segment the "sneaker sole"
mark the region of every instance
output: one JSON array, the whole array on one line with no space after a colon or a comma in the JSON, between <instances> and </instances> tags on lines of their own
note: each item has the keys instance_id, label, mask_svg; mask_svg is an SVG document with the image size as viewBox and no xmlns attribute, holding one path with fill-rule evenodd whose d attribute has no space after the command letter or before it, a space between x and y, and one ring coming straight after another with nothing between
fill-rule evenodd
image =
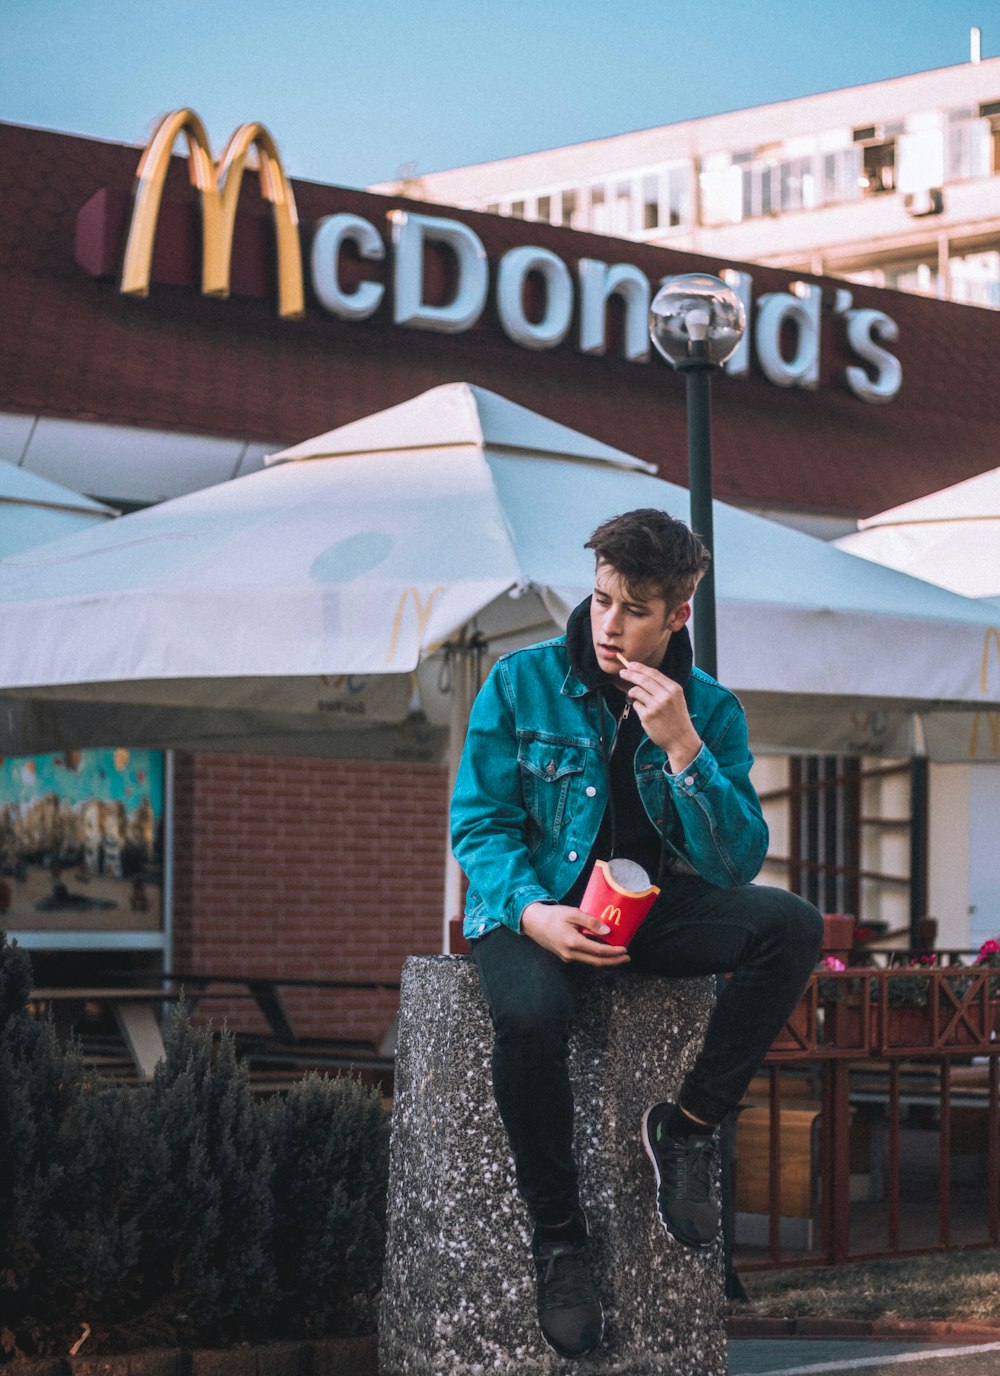
<instances>
[{"instance_id":1,"label":"sneaker sole","mask_svg":"<svg viewBox=\"0 0 1000 1376\"><path fill-rule=\"evenodd\" d=\"M539 1324L540 1333L547 1348L565 1360L574 1360L596 1351L603 1341L605 1324L604 1315L602 1309L600 1332L593 1345L581 1351L575 1352L568 1351L557 1346L551 1341Z\"/></svg>"},{"instance_id":2,"label":"sneaker sole","mask_svg":"<svg viewBox=\"0 0 1000 1376\"><path fill-rule=\"evenodd\" d=\"M689 1243L680 1238L672 1231L660 1211L658 1199L661 1182L661 1176L658 1162L650 1141L648 1126L649 1116L655 1106L651 1106L643 1115L641 1129L642 1142L646 1153L653 1166L656 1182L656 1191L654 1197L654 1207L656 1216L668 1238L676 1244L694 1250L704 1250L714 1245L714 1240L706 1243Z\"/></svg>"}]
</instances>

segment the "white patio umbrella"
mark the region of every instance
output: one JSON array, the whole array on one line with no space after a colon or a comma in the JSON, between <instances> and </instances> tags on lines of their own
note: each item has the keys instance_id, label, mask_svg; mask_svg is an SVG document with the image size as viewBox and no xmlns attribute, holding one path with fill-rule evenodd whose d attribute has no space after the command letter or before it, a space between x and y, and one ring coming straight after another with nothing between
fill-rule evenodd
<instances>
[{"instance_id":1,"label":"white patio umbrella","mask_svg":"<svg viewBox=\"0 0 1000 1376\"><path fill-rule=\"evenodd\" d=\"M857 522L859 531L834 542L845 551L926 580L969 597L1000 597L1000 467Z\"/></svg>"},{"instance_id":2,"label":"white patio umbrella","mask_svg":"<svg viewBox=\"0 0 1000 1376\"><path fill-rule=\"evenodd\" d=\"M0 459L0 559L56 540L118 515L116 510L9 462Z\"/></svg>"},{"instance_id":3,"label":"white patio umbrella","mask_svg":"<svg viewBox=\"0 0 1000 1376\"><path fill-rule=\"evenodd\" d=\"M476 387L454 383L283 452L267 470L179 498L0 564L0 677L7 711L0 710L0 750L15 753L97 743L293 749L320 754L435 759L449 736L455 753L474 680L463 665L561 630L566 611L592 585L592 557L582 546L595 526L612 514L651 505L687 515L687 492L653 476L643 462ZM959 714L966 729L978 710L1000 706L1000 683L982 688L980 669L995 617L970 601L841 552L806 535L719 503L715 513L720 677L745 698L755 747L903 754L919 748L923 713ZM445 691L449 674L467 693Z\"/></svg>"},{"instance_id":4,"label":"white patio umbrella","mask_svg":"<svg viewBox=\"0 0 1000 1376\"><path fill-rule=\"evenodd\" d=\"M984 611L994 608L993 615L1000 616L1000 467L860 521L858 532L836 540L837 548L961 594L984 601ZM951 715L930 716L924 724L924 741L929 754L937 758L1000 761L1000 715L986 711L973 717L971 723ZM1000 677L1000 638L990 636L984 644L979 678L985 694Z\"/></svg>"}]
</instances>

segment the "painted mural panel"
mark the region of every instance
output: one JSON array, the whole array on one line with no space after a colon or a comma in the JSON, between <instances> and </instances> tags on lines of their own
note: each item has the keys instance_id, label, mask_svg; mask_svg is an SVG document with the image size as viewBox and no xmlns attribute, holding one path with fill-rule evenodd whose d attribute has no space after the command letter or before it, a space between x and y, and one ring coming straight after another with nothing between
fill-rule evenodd
<instances>
[{"instance_id":1,"label":"painted mural panel","mask_svg":"<svg viewBox=\"0 0 1000 1376\"><path fill-rule=\"evenodd\" d=\"M164 752L120 749L67 750L58 754L0 758L0 924L9 931L159 930L162 924Z\"/></svg>"}]
</instances>

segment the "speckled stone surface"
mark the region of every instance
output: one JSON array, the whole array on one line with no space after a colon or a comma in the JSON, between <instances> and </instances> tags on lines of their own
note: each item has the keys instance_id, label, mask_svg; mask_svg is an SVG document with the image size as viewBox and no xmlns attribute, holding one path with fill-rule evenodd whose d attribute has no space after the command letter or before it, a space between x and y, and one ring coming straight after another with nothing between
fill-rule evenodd
<instances>
[{"instance_id":1,"label":"speckled stone surface","mask_svg":"<svg viewBox=\"0 0 1000 1376\"><path fill-rule=\"evenodd\" d=\"M596 973L574 1030L571 1068L577 1109L575 1150L581 1171L581 1194L591 1222L593 1271L606 1313L605 1341L595 1353L571 1363L559 1358L542 1341L537 1324L528 1214L517 1195L506 1137L493 1100L491 1081L492 1028L474 967L466 956L411 957L403 969L391 1147L388 1239L379 1338L381 1376L594 1375L722 1376L726 1369L723 1304L724 1274L721 1244L697 1253L670 1241L654 1215L652 1169L639 1140L641 1116L651 1102L672 1097L696 1053L713 1003L712 979L663 981L621 972Z\"/></svg>"}]
</instances>

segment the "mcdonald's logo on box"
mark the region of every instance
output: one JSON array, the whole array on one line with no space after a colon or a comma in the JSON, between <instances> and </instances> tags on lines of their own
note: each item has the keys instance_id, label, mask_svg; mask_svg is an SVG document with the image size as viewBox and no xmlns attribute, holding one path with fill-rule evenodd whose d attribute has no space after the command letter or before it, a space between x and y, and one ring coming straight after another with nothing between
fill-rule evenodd
<instances>
[{"instance_id":1,"label":"mcdonald's logo on box","mask_svg":"<svg viewBox=\"0 0 1000 1376\"><path fill-rule=\"evenodd\" d=\"M641 866L625 858L615 858L610 861L598 860L595 864L579 906L582 911L599 919L611 929L609 934L596 938L614 946L626 946L635 934L660 892L659 887L649 882L648 876Z\"/></svg>"}]
</instances>

